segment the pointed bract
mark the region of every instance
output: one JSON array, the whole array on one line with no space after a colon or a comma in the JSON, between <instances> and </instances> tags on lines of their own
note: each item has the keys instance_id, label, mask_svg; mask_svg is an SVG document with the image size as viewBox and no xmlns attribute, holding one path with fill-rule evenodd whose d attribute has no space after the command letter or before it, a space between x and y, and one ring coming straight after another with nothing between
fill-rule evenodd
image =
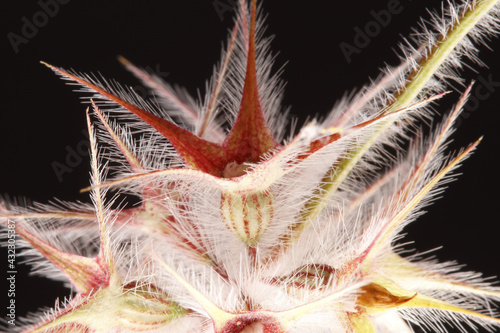
<instances>
[{"instance_id":1,"label":"pointed bract","mask_svg":"<svg viewBox=\"0 0 500 333\"><path fill-rule=\"evenodd\" d=\"M260 103L256 65L255 34L256 26L256 0L252 0L250 28L248 40L249 41L247 59L246 73L241 103L237 118L233 127L224 142L224 147L228 154L231 160L240 164L246 162L255 163L262 159L264 155L279 146L273 137L266 125Z\"/></svg>"},{"instance_id":2,"label":"pointed bract","mask_svg":"<svg viewBox=\"0 0 500 333\"><path fill-rule=\"evenodd\" d=\"M20 226L16 226L16 232L26 240L46 258L54 264L57 268L63 272L78 292L82 294L88 294L92 291L105 286L109 283L109 272L105 263L100 255L94 258L90 258L61 251L50 245L26 230Z\"/></svg>"},{"instance_id":3,"label":"pointed bract","mask_svg":"<svg viewBox=\"0 0 500 333\"><path fill-rule=\"evenodd\" d=\"M136 106L129 102L82 78L56 67L43 63L58 73L87 87L97 92L106 98L125 108L149 124L168 139L172 144L180 156L189 167L217 176L221 175L227 163L226 155L223 149L218 145L202 139L182 128L165 119L164 119Z\"/></svg>"}]
</instances>

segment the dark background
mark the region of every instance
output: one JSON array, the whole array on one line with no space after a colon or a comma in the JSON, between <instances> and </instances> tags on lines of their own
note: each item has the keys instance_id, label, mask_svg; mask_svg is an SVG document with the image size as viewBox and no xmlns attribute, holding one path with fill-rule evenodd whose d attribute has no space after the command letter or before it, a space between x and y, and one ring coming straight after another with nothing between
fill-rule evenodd
<instances>
[{"instance_id":1,"label":"dark background","mask_svg":"<svg viewBox=\"0 0 500 333\"><path fill-rule=\"evenodd\" d=\"M114 78L143 92L139 82L122 68L116 59L116 55L123 55L139 66L148 66L171 82L185 87L195 97L199 88L203 94L205 81L211 75L213 66L218 61L222 42L226 41L227 31L232 25L231 0L119 1L72 0L60 5L56 14L40 25L38 32L15 50L8 38L9 32L22 36L23 17L33 23L33 17L40 17L41 5L38 1L10 1L7 9L2 10L3 33L2 46L2 80L4 84L0 116L0 193L45 202L55 197L65 200L89 200L77 191L88 184L89 170L87 157L59 180L51 165L56 161L64 164L68 147L75 149L85 143L85 107L79 101L79 96L58 77L38 62L42 60L55 65L84 72L101 72L106 78ZM351 1L324 1L269 1L262 3L268 16L268 33L276 35L272 47L278 54L275 68L287 63L283 77L287 84L284 105L292 105L292 113L303 121L306 115L324 115L345 92L365 84L386 63L397 65L397 59L393 50L402 37L408 35L420 16L426 16L426 8L440 8L440 1L417 1L403 0L399 2L400 13L392 15L390 23L348 62L339 46L342 42L354 45L355 27L362 29L374 19L372 10L380 11L396 1L381 0L367 2ZM498 224L499 180L497 174L500 90L497 86L492 95L481 99L479 106L463 116L452 147L459 148L484 135L484 140L472 157L464 163L459 180L449 185L444 197L428 209L428 213L406 229L409 235L405 240L415 240L414 247L421 251L443 246L436 254L439 259L467 263L467 269L484 272L486 277L500 274L500 260ZM24 268L19 264L17 280L17 314L21 315L45 305L52 305L56 296L63 297L68 292L56 283L40 278L26 278ZM490 68L474 66L478 71L466 70L463 75L469 81L480 76L500 82L500 42L496 40L487 44L498 54L482 46L480 56ZM446 112L459 95L456 91L442 102L441 112ZM6 255L2 255L1 268L6 262Z\"/></svg>"}]
</instances>

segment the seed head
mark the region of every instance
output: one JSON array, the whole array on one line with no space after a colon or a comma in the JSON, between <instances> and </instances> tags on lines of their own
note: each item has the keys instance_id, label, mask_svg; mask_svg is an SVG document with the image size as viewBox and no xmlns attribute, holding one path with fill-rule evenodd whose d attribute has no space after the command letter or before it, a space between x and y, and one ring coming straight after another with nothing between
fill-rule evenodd
<instances>
[{"instance_id":1,"label":"seed head","mask_svg":"<svg viewBox=\"0 0 500 333\"><path fill-rule=\"evenodd\" d=\"M157 98L147 99L128 88L102 78L44 64L84 92L88 104L87 117L92 173L89 191L92 204L40 205L26 208L4 200L0 206L6 239L15 231L21 237L24 254L42 275L67 282L76 294L41 320L25 319L25 325L13 329L24 332L176 332L239 333L332 332L412 332L411 325L442 332L446 323L473 329L479 325L491 330L500 327L500 320L491 307L500 301L500 289L474 273L458 271L458 266L404 255L398 242L404 227L417 218L452 176L453 171L470 155L482 139L452 155L445 153L455 123L473 87L466 87L453 110L437 125L431 126L427 139L415 124L434 116L432 109L444 94L464 55L475 55L475 46L500 30L500 2L491 0L449 3L441 15L433 14L409 43L402 46L401 66L385 69L382 76L356 94L347 97L323 120L316 119L285 139L287 122L280 105L283 85L272 71L273 56L269 53L269 39L263 38L263 22L257 2L241 0L223 57L207 87L207 95L198 102L121 57L122 64L153 90ZM122 202L132 196L140 202L134 206Z\"/></svg>"}]
</instances>

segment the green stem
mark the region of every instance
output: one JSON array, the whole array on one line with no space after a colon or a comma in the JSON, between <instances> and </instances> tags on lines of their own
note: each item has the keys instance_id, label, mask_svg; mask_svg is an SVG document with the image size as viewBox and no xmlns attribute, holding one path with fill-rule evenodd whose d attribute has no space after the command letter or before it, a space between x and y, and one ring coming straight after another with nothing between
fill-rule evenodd
<instances>
[{"instance_id":1,"label":"green stem","mask_svg":"<svg viewBox=\"0 0 500 333\"><path fill-rule=\"evenodd\" d=\"M461 41L478 23L497 4L498 0L484 0L478 2L475 6L465 11L460 19L458 23L452 23L447 34L441 37L434 45L431 49L428 55L421 60L417 69L410 73L407 85L403 90L395 95L395 101L387 108L386 113L409 106L418 96L429 81L431 79ZM340 161L336 166L332 167L323 180L323 184L312 199L307 203L298 221L293 227L293 232L290 241L298 238L302 233L319 214L326 205L328 201L339 187L357 163L383 132L389 128L393 123L393 121L387 121L376 131L372 137L350 152L350 156Z\"/></svg>"}]
</instances>

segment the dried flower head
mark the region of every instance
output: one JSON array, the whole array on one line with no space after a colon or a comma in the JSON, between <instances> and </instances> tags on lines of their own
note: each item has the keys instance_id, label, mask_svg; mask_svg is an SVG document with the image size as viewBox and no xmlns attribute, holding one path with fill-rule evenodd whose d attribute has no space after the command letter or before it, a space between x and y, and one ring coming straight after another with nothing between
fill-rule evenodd
<instances>
[{"instance_id":1,"label":"dried flower head","mask_svg":"<svg viewBox=\"0 0 500 333\"><path fill-rule=\"evenodd\" d=\"M44 64L82 91L90 106L87 114L92 173L89 191L92 204L73 203L39 204L27 208L5 200L0 207L7 247L16 233L23 238L16 243L37 273L70 284L75 296L48 312L45 318L27 318L23 327L6 326L9 331L36 332L208 332L220 333L337 332L411 332L410 324L434 331L446 331L445 322L465 330L479 326L492 330L500 326L500 320L493 307L500 299L500 289L476 273L460 271L458 266L403 254L399 242L404 226L416 219L449 180L454 170L474 149L480 140L453 155L445 151L456 120L473 86L468 85L450 113L438 124L422 130L418 122L435 116L432 108L453 80L459 80L456 73L465 55L476 60L475 46L499 31L500 3L490 0L449 3L442 13L434 14L401 48L401 66L385 68L381 77L356 93L341 100L327 117L311 121L293 135L287 136L287 112L281 108L283 84L272 69L273 60L257 1L240 1L237 15L222 58L206 88L208 94L198 100L120 57L120 62L155 92L155 99L144 98L135 91L95 75L88 75ZM130 207L122 202L135 196L139 203Z\"/></svg>"}]
</instances>

